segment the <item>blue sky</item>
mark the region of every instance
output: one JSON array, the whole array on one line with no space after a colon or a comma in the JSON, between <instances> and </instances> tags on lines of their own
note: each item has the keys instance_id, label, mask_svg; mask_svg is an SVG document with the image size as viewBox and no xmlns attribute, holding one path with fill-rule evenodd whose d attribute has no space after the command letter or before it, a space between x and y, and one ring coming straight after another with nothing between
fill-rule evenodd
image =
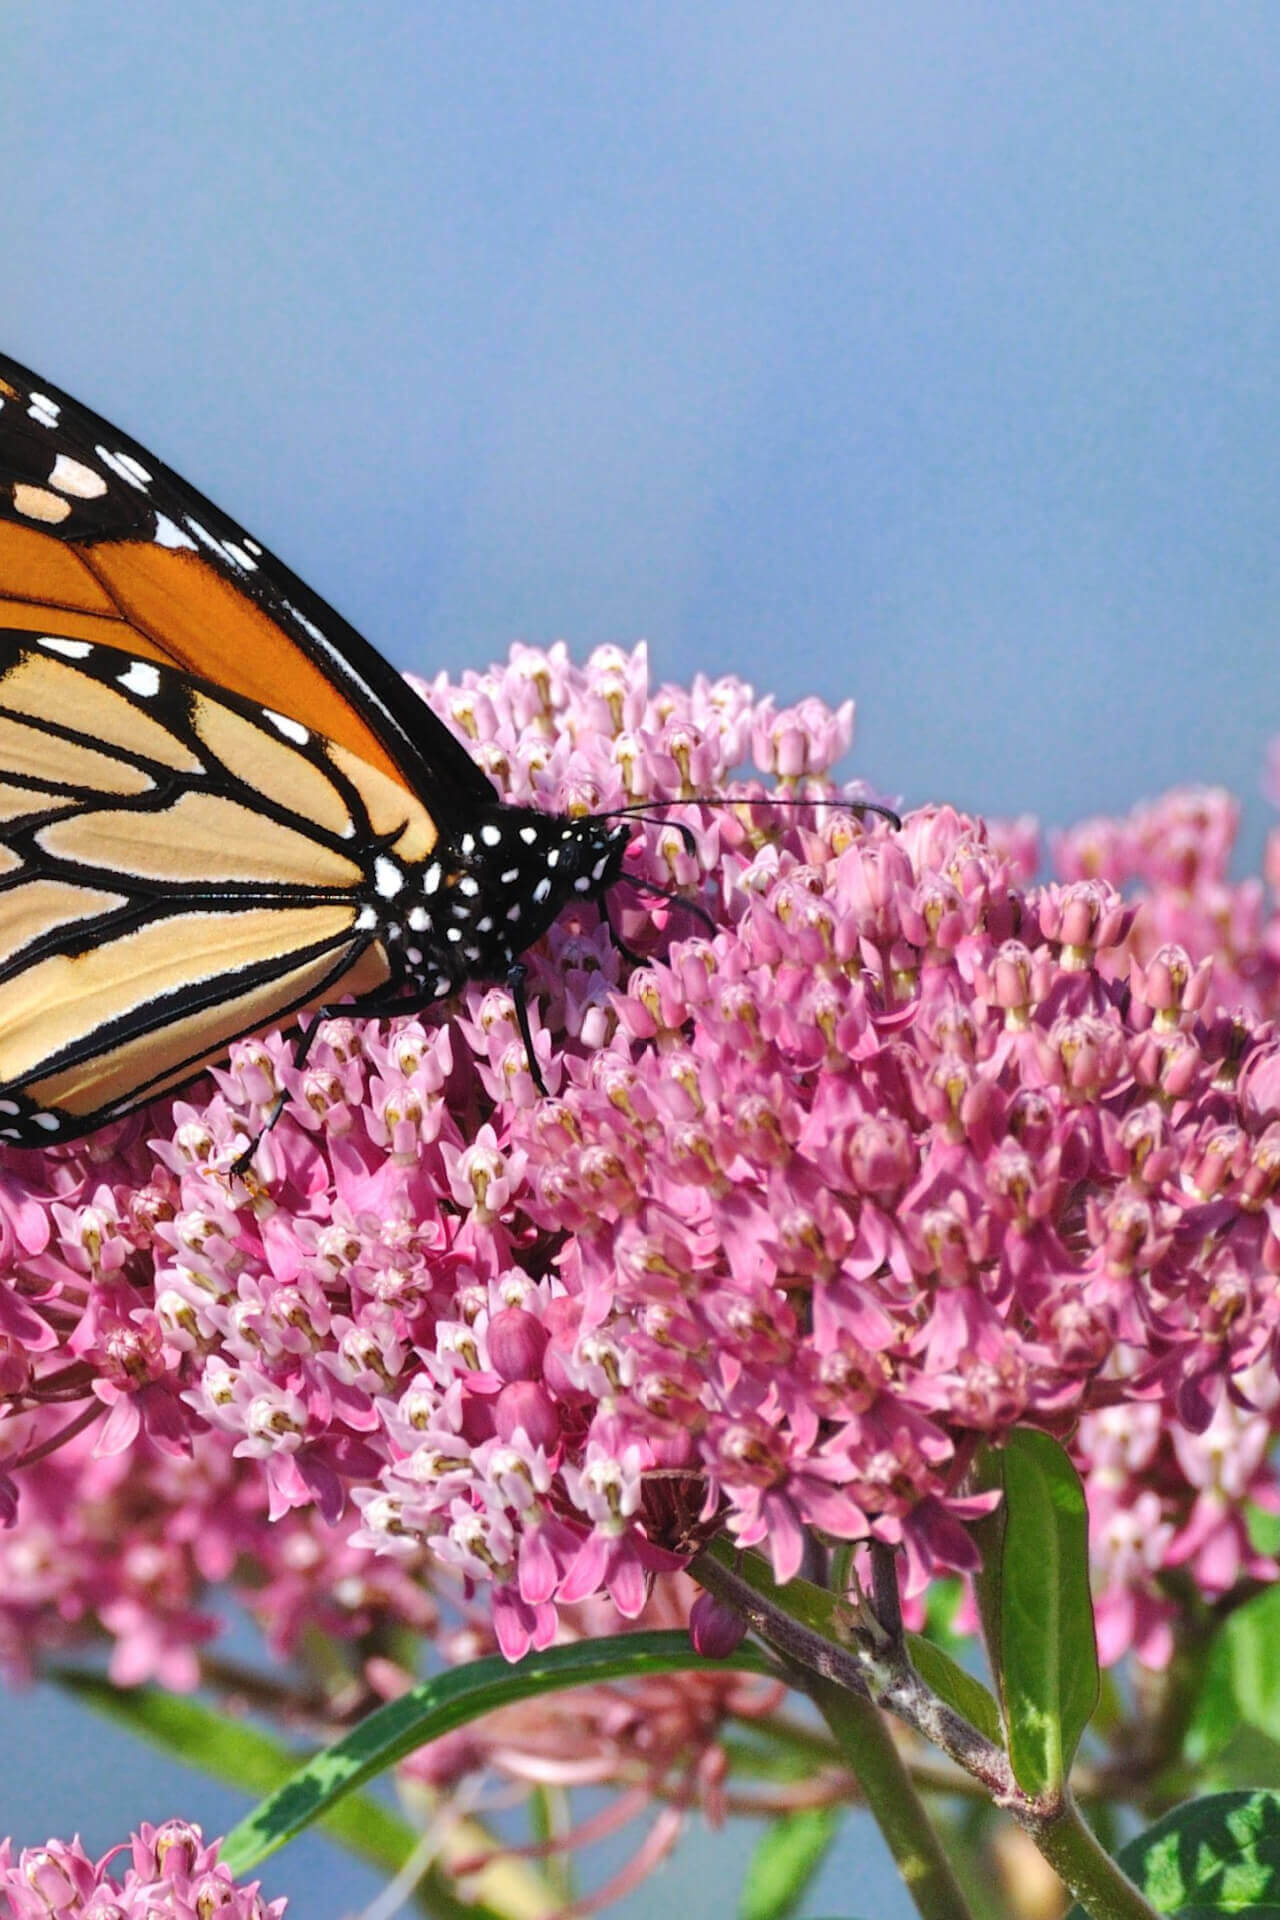
<instances>
[{"instance_id":1,"label":"blue sky","mask_svg":"<svg viewBox=\"0 0 1280 1920\"><path fill-rule=\"evenodd\" d=\"M856 767L892 793L1063 823L1192 780L1227 781L1246 797L1254 855L1267 814L1257 793L1265 740L1279 728L1280 14L1269 4L981 5L962 0L685 6L642 0L293 5L9 0L0 77L0 341L150 445L278 551L403 666L483 664L517 636L591 644L647 636L661 674L735 671L779 693L858 697Z\"/></svg>"}]
</instances>

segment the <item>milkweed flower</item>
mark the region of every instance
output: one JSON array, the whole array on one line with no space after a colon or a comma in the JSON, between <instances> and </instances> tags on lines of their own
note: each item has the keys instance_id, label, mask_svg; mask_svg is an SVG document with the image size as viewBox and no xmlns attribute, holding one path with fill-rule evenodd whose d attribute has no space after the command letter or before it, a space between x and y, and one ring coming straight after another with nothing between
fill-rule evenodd
<instances>
[{"instance_id":1,"label":"milkweed flower","mask_svg":"<svg viewBox=\"0 0 1280 1920\"><path fill-rule=\"evenodd\" d=\"M258 1894L257 1883L237 1887L228 1869L217 1861L218 1843L205 1845L200 1827L175 1819L154 1827L144 1823L127 1845L116 1846L95 1863L77 1839L67 1842L49 1840L44 1846L25 1848L15 1854L11 1840L0 1841L0 1915L5 1920L49 1920L50 1915L100 1916L109 1920L205 1920L214 1912L228 1920L278 1920L288 1905L284 1899L267 1902Z\"/></svg>"},{"instance_id":2,"label":"milkweed flower","mask_svg":"<svg viewBox=\"0 0 1280 1920\"><path fill-rule=\"evenodd\" d=\"M735 681L651 687L643 650L601 649L580 669L559 649L515 649L507 665L427 690L509 795L576 812L651 801L606 922L594 907L568 912L528 959L532 1036L549 1096L537 1093L508 990L472 985L454 1011L325 1023L303 1067L279 1035L242 1043L209 1083L81 1143L0 1158L0 1335L15 1538L34 1521L61 1432L96 1460L216 1461L208 1476L257 1474L270 1526L329 1525L349 1551L416 1577L432 1564L491 1596L498 1642L511 1658L556 1636L565 1610L605 1594L623 1619L715 1528L770 1553L779 1580L797 1572L808 1535L899 1547L913 1594L938 1570L973 1567L965 1470L977 1444L1028 1421L1068 1436L1099 1503L1096 1539L1123 1642L1160 1654L1152 1552L1207 1584L1277 1572L1244 1542L1242 1508L1273 1498L1274 1358L1280 1315L1280 922L1261 891L1225 879L1235 809L1218 793L1175 794L1120 823L1090 823L1057 843L1055 879L1037 886L1029 823L994 829L943 805L918 809L895 831L830 778L853 718L808 701L782 714ZM1162 1442L1158 1517L1125 1540L1137 1486L1092 1461L1107 1419L1155 1416ZM1238 1416L1252 1463L1238 1484L1212 1465ZM286 1105L245 1176L236 1164L280 1091ZM779 788L731 780L745 752ZM642 888L681 890L711 924Z\"/></svg>"}]
</instances>

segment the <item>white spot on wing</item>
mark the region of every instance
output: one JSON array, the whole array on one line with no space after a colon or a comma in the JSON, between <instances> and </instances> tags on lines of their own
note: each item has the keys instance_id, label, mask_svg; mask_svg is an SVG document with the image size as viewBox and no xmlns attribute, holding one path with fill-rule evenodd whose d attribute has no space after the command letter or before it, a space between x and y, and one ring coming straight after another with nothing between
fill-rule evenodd
<instances>
[{"instance_id":1,"label":"white spot on wing","mask_svg":"<svg viewBox=\"0 0 1280 1920\"><path fill-rule=\"evenodd\" d=\"M129 453L121 451L116 456L120 466L136 485L143 487L149 485L153 477L149 471Z\"/></svg>"},{"instance_id":2,"label":"white spot on wing","mask_svg":"<svg viewBox=\"0 0 1280 1920\"><path fill-rule=\"evenodd\" d=\"M44 394L32 391L29 395L28 415L37 423L50 428L57 426L60 412L60 405Z\"/></svg>"},{"instance_id":3,"label":"white spot on wing","mask_svg":"<svg viewBox=\"0 0 1280 1920\"><path fill-rule=\"evenodd\" d=\"M107 483L103 476L89 467L65 454L59 454L54 462L49 475L49 484L60 491L82 499L97 499L107 492Z\"/></svg>"},{"instance_id":4,"label":"white spot on wing","mask_svg":"<svg viewBox=\"0 0 1280 1920\"><path fill-rule=\"evenodd\" d=\"M155 666L147 662L135 661L126 671L116 676L119 684L143 698L152 698L159 691L161 683L159 672Z\"/></svg>"},{"instance_id":5,"label":"white spot on wing","mask_svg":"<svg viewBox=\"0 0 1280 1920\"><path fill-rule=\"evenodd\" d=\"M464 876L458 883L458 891L462 894L468 896L475 896L479 891L479 884L472 876Z\"/></svg>"},{"instance_id":6,"label":"white spot on wing","mask_svg":"<svg viewBox=\"0 0 1280 1920\"><path fill-rule=\"evenodd\" d=\"M298 745L306 745L310 737L308 729L299 722L269 709L263 708L263 717L286 738Z\"/></svg>"},{"instance_id":7,"label":"white spot on wing","mask_svg":"<svg viewBox=\"0 0 1280 1920\"><path fill-rule=\"evenodd\" d=\"M540 904L546 901L551 891L551 880L545 876L537 884L533 890L533 898L535 902Z\"/></svg>"},{"instance_id":8,"label":"white spot on wing","mask_svg":"<svg viewBox=\"0 0 1280 1920\"><path fill-rule=\"evenodd\" d=\"M440 863L436 862L427 871L423 885L424 893L429 896L435 893L441 883L442 871Z\"/></svg>"},{"instance_id":9,"label":"white spot on wing","mask_svg":"<svg viewBox=\"0 0 1280 1920\"><path fill-rule=\"evenodd\" d=\"M429 923L429 918L425 909L420 906L415 906L410 909L408 916L408 924L411 930L417 932L425 930Z\"/></svg>"},{"instance_id":10,"label":"white spot on wing","mask_svg":"<svg viewBox=\"0 0 1280 1920\"><path fill-rule=\"evenodd\" d=\"M404 874L395 862L380 854L376 859L374 865L375 886L378 893L383 897L389 899L394 898L404 886Z\"/></svg>"},{"instance_id":11,"label":"white spot on wing","mask_svg":"<svg viewBox=\"0 0 1280 1920\"><path fill-rule=\"evenodd\" d=\"M47 1131L57 1131L61 1125L59 1117L51 1113L37 1112L32 1117L36 1125Z\"/></svg>"},{"instance_id":12,"label":"white spot on wing","mask_svg":"<svg viewBox=\"0 0 1280 1920\"><path fill-rule=\"evenodd\" d=\"M505 870L500 877L501 884L508 886L512 885L518 880L520 869L518 867Z\"/></svg>"},{"instance_id":13,"label":"white spot on wing","mask_svg":"<svg viewBox=\"0 0 1280 1920\"><path fill-rule=\"evenodd\" d=\"M155 518L154 543L166 549L195 551L195 541L168 516L158 513Z\"/></svg>"},{"instance_id":14,"label":"white spot on wing","mask_svg":"<svg viewBox=\"0 0 1280 1920\"><path fill-rule=\"evenodd\" d=\"M39 643L42 648L71 659L82 659L91 653L92 649L91 643L62 636L51 636L47 635L40 638Z\"/></svg>"},{"instance_id":15,"label":"white spot on wing","mask_svg":"<svg viewBox=\"0 0 1280 1920\"><path fill-rule=\"evenodd\" d=\"M223 543L223 550L235 565L244 571L256 571L256 561L241 547L234 543L228 541Z\"/></svg>"},{"instance_id":16,"label":"white spot on wing","mask_svg":"<svg viewBox=\"0 0 1280 1920\"><path fill-rule=\"evenodd\" d=\"M534 827L526 825L520 829L520 839L529 845L533 845L537 839L537 831Z\"/></svg>"},{"instance_id":17,"label":"white spot on wing","mask_svg":"<svg viewBox=\"0 0 1280 1920\"><path fill-rule=\"evenodd\" d=\"M378 921L377 911L371 904L367 904L362 907L357 915L355 923L356 928L360 930L370 930L376 928Z\"/></svg>"},{"instance_id":18,"label":"white spot on wing","mask_svg":"<svg viewBox=\"0 0 1280 1920\"><path fill-rule=\"evenodd\" d=\"M460 844L460 849L464 856L469 856L473 854L475 849L475 836L467 832L462 838Z\"/></svg>"},{"instance_id":19,"label":"white spot on wing","mask_svg":"<svg viewBox=\"0 0 1280 1920\"><path fill-rule=\"evenodd\" d=\"M546 857L546 863L549 868L553 868L558 865L560 854L560 849L554 847L548 850Z\"/></svg>"},{"instance_id":20,"label":"white spot on wing","mask_svg":"<svg viewBox=\"0 0 1280 1920\"><path fill-rule=\"evenodd\" d=\"M117 454L99 443L95 449L97 456L108 469L119 478L138 491L144 490L143 483L139 478L137 472L133 471L125 463L128 456Z\"/></svg>"},{"instance_id":21,"label":"white spot on wing","mask_svg":"<svg viewBox=\"0 0 1280 1920\"><path fill-rule=\"evenodd\" d=\"M481 839L488 847L496 847L501 843L502 835L499 827L491 823L485 825L481 830Z\"/></svg>"}]
</instances>

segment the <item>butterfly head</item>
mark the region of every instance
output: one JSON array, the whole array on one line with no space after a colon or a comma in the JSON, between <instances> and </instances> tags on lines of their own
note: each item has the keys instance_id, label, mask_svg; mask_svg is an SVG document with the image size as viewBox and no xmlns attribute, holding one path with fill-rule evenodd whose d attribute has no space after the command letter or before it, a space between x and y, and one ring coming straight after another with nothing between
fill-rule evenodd
<instances>
[{"instance_id":1,"label":"butterfly head","mask_svg":"<svg viewBox=\"0 0 1280 1920\"><path fill-rule=\"evenodd\" d=\"M574 819L520 807L496 805L458 836L448 859L441 861L447 875L433 904L445 922L446 936L470 978L501 977L519 955L535 942L573 902L598 900L618 880L632 829L626 822L588 817Z\"/></svg>"}]
</instances>

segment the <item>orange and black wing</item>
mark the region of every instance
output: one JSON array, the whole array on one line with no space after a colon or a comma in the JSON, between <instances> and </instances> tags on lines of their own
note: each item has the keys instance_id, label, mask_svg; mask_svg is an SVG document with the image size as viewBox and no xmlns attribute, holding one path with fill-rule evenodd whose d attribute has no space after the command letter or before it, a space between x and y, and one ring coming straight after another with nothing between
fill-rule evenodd
<instances>
[{"instance_id":1,"label":"orange and black wing","mask_svg":"<svg viewBox=\"0 0 1280 1920\"><path fill-rule=\"evenodd\" d=\"M0 1141L29 1147L75 1137L194 1077L236 1038L350 994L363 999L400 985L399 961L387 944L377 868L390 855L407 876L423 868L437 842L437 823L401 780L291 717L138 654L87 639L77 623L49 624L41 634L22 626L0 627Z\"/></svg>"},{"instance_id":2,"label":"orange and black wing","mask_svg":"<svg viewBox=\"0 0 1280 1920\"><path fill-rule=\"evenodd\" d=\"M105 421L5 356L0 356L0 626L115 646L134 657L170 664L290 716L416 793L439 822L463 823L474 808L493 804L494 788L463 746L373 647L273 556L157 459Z\"/></svg>"}]
</instances>

